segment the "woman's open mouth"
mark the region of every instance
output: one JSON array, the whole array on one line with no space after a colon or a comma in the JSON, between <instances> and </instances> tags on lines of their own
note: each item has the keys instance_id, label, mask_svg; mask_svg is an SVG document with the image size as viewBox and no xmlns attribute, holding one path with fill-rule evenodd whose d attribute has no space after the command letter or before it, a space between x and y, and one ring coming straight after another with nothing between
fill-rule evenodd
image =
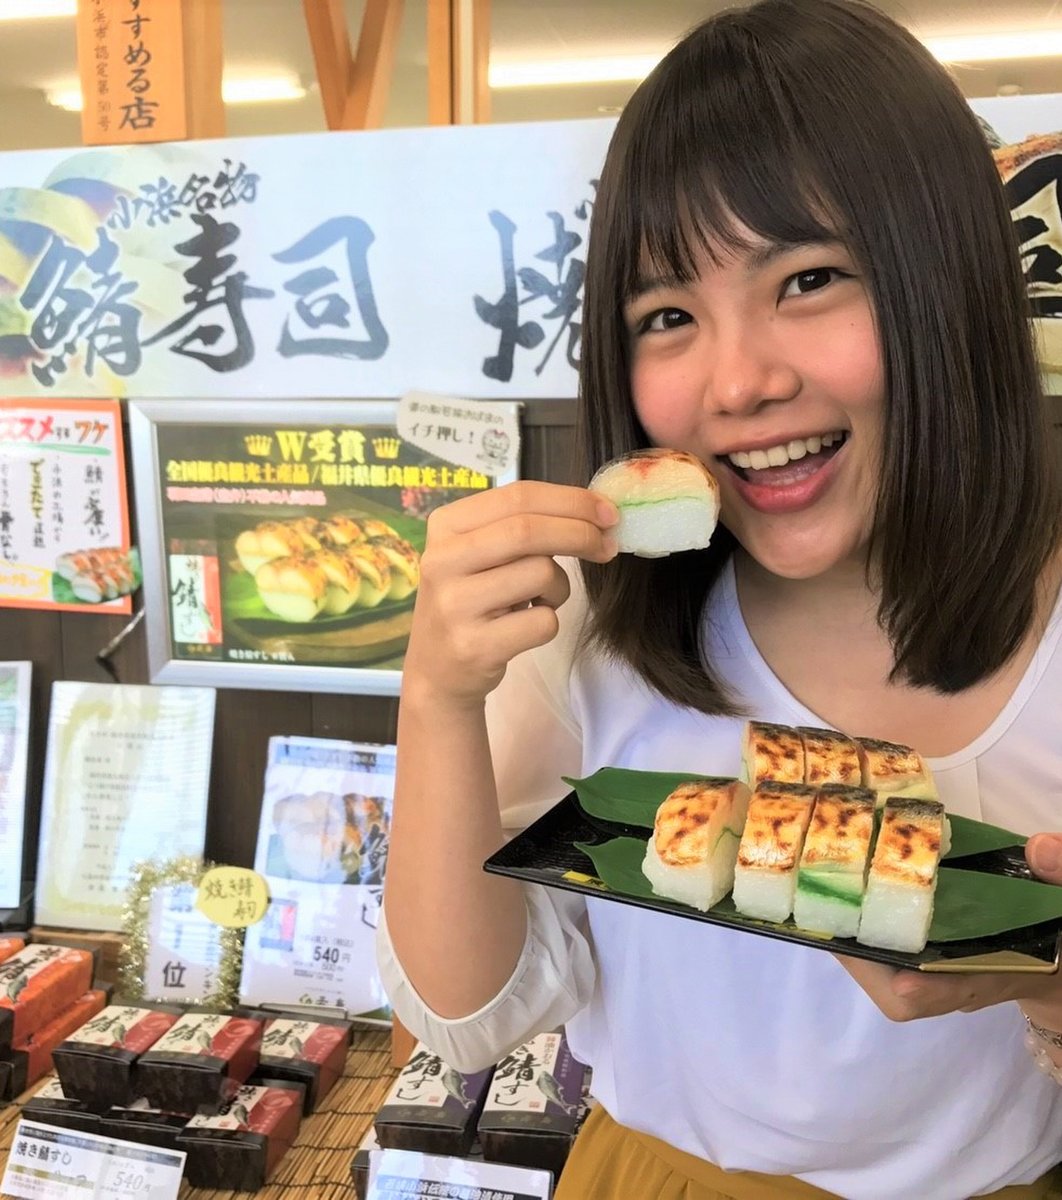
<instances>
[{"instance_id":1,"label":"woman's open mouth","mask_svg":"<svg viewBox=\"0 0 1062 1200\"><path fill-rule=\"evenodd\" d=\"M733 477L737 493L752 507L761 511L777 513L795 511L813 503L828 484L835 472L829 468L838 453L848 442L848 432L841 430L789 441L769 448L734 452L720 457L718 461L725 464Z\"/></svg>"}]
</instances>

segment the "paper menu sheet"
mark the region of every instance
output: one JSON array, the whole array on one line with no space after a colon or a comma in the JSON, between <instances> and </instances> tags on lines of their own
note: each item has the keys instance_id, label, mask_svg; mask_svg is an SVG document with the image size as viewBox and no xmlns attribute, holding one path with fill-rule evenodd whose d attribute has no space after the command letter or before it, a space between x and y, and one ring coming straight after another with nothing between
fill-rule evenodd
<instances>
[{"instance_id":1,"label":"paper menu sheet","mask_svg":"<svg viewBox=\"0 0 1062 1200\"><path fill-rule=\"evenodd\" d=\"M0 909L17 907L21 902L22 865L23 859L28 741L29 736L32 664L28 662L0 662Z\"/></svg>"},{"instance_id":2,"label":"paper menu sheet","mask_svg":"<svg viewBox=\"0 0 1062 1200\"><path fill-rule=\"evenodd\" d=\"M386 858L394 784L395 746L310 738L276 737L270 739L255 867L267 879L271 902L264 919L246 931L240 994L241 1003L287 1002L344 1008L348 1012L386 1021L390 1012L376 966L375 943Z\"/></svg>"},{"instance_id":3,"label":"paper menu sheet","mask_svg":"<svg viewBox=\"0 0 1062 1200\"><path fill-rule=\"evenodd\" d=\"M53 686L46 764L37 877L36 918L40 924L113 931L121 928L125 894L133 866L140 861L165 861L183 855L201 855L204 847L215 705L215 690L207 688L88 684L60 682Z\"/></svg>"}]
</instances>

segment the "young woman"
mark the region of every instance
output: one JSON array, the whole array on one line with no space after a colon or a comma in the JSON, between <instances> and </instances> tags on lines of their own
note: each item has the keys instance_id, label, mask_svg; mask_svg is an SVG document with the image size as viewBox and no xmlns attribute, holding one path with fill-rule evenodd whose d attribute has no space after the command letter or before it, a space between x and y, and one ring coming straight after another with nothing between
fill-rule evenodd
<instances>
[{"instance_id":1,"label":"young woman","mask_svg":"<svg viewBox=\"0 0 1062 1200\"><path fill-rule=\"evenodd\" d=\"M586 490L525 481L433 514L402 691L398 781L380 960L399 1017L457 1067L483 1067L533 1033L565 1023L574 1053L592 1066L597 1109L577 1142L557 1196L563 1200L841 1195L856 1200L956 1200L973 1195L1048 1196L1062 1151L1062 1090L1049 1073L1062 1050L1062 980L1014 975L923 977L609 902L522 886L482 873L482 860L567 791L559 777L608 765L737 775L743 719L828 726L914 745L928 757L947 809L1030 833L1029 861L1045 879L1061 880L1062 779L1062 508L1012 227L992 158L976 120L948 76L911 36L860 0L768 0L706 21L675 48L632 99L619 122L602 178L589 249L580 412L585 473L634 447L661 445L694 453L720 480L723 525L708 550L653 561L615 557L613 506Z\"/></svg>"}]
</instances>

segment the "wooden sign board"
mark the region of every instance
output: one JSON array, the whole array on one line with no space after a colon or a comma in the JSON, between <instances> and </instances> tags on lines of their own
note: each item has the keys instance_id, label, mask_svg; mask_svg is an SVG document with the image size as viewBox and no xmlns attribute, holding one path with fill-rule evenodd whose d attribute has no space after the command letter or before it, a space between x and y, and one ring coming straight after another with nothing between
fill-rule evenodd
<instances>
[{"instance_id":1,"label":"wooden sign board","mask_svg":"<svg viewBox=\"0 0 1062 1200\"><path fill-rule=\"evenodd\" d=\"M176 0L79 0L77 19L78 67L84 103L82 114L82 138L85 145L91 145L180 140L189 136L186 101L183 27L184 5Z\"/></svg>"}]
</instances>

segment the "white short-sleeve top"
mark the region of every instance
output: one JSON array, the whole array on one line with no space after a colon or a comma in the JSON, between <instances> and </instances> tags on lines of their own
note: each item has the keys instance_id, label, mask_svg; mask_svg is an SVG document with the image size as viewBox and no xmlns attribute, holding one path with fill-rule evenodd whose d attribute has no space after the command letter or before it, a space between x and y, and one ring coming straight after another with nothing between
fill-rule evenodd
<instances>
[{"instance_id":1,"label":"white short-sleeve top","mask_svg":"<svg viewBox=\"0 0 1062 1200\"><path fill-rule=\"evenodd\" d=\"M523 954L505 990L479 1012L459 1020L443 1020L428 1010L404 976L382 922L379 964L400 1019L456 1066L483 1066L532 1034L565 1022L574 1054L593 1067L593 1093L615 1119L725 1168L792 1175L849 1200L957 1200L1037 1178L1062 1158L1062 1089L1038 1071L1022 1043L1024 1023L1015 1004L897 1025L884 1018L831 954L606 901L528 886L529 932ZM559 776L611 766L738 775L742 720L707 716L668 703L624 667L593 653L574 653L586 604L576 577L573 598L562 610L562 633L548 646L517 658L489 704L493 753L505 825L521 829L569 790ZM1062 828L1062 598L1037 652L1006 708L972 746L930 764L947 809L1026 833ZM706 654L757 719L793 725L824 724L787 691L760 656L741 618L732 568L715 587L705 614Z\"/></svg>"}]
</instances>

